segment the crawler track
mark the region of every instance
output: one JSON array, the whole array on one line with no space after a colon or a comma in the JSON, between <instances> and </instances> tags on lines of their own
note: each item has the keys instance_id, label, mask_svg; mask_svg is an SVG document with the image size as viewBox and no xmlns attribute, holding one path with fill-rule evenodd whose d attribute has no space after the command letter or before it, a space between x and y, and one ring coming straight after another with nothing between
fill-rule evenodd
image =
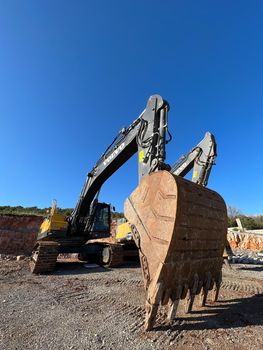
<instances>
[{"instance_id":1,"label":"crawler track","mask_svg":"<svg viewBox=\"0 0 263 350\"><path fill-rule=\"evenodd\" d=\"M48 242L42 241L44 242L38 242L33 251L31 256L30 265L30 269L32 273L37 274L46 273L54 271L56 265L58 253L58 244L55 242Z\"/></svg>"},{"instance_id":2,"label":"crawler track","mask_svg":"<svg viewBox=\"0 0 263 350\"><path fill-rule=\"evenodd\" d=\"M120 266L123 262L123 249L121 245L119 244L109 244L104 248L108 250L108 254L107 261L105 264L105 266L110 267L116 267Z\"/></svg>"}]
</instances>

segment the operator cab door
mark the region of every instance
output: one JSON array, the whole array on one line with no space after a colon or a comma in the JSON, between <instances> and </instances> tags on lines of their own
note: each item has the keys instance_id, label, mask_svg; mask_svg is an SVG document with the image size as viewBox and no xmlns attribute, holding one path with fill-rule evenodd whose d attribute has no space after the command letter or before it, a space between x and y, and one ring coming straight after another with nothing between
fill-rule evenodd
<instances>
[{"instance_id":1,"label":"operator cab door","mask_svg":"<svg viewBox=\"0 0 263 350\"><path fill-rule=\"evenodd\" d=\"M108 237L110 236L110 232L111 216L110 205L105 203L97 203L95 212L94 219L91 230L90 235L93 238L103 238Z\"/></svg>"}]
</instances>

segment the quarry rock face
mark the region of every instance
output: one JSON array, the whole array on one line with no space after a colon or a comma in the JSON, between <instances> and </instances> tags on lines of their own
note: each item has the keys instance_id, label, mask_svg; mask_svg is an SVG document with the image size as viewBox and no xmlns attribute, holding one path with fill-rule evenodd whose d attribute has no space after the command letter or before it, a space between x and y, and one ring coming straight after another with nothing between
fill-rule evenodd
<instances>
[{"instance_id":1,"label":"quarry rock face","mask_svg":"<svg viewBox=\"0 0 263 350\"><path fill-rule=\"evenodd\" d=\"M25 215L0 215L0 254L21 255L30 255L34 245L39 228L43 220L43 216ZM229 231L227 237L232 249L244 249L254 251L263 251L263 234L259 234L250 232L245 232Z\"/></svg>"},{"instance_id":2,"label":"quarry rock face","mask_svg":"<svg viewBox=\"0 0 263 350\"><path fill-rule=\"evenodd\" d=\"M250 232L239 232L231 231L229 232L228 233L227 238L232 249L238 248L239 249L245 249L255 251L259 251L263 250L263 235L258 234L254 234Z\"/></svg>"},{"instance_id":3,"label":"quarry rock face","mask_svg":"<svg viewBox=\"0 0 263 350\"><path fill-rule=\"evenodd\" d=\"M27 215L23 216L17 215L4 215L0 217L0 254L23 255L30 255L34 245L37 235L40 226L43 220L42 216Z\"/></svg>"}]
</instances>

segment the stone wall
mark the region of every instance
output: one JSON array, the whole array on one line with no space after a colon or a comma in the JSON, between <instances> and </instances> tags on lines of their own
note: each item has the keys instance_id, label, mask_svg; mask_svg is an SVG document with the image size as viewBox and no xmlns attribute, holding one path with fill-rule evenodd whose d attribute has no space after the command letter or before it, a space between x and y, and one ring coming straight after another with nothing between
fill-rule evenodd
<instances>
[{"instance_id":1,"label":"stone wall","mask_svg":"<svg viewBox=\"0 0 263 350\"><path fill-rule=\"evenodd\" d=\"M43 217L39 216L27 215L23 216L17 215L4 215L0 217L0 254L21 255L30 255L35 242L38 231L42 221L43 221Z\"/></svg>"}]
</instances>

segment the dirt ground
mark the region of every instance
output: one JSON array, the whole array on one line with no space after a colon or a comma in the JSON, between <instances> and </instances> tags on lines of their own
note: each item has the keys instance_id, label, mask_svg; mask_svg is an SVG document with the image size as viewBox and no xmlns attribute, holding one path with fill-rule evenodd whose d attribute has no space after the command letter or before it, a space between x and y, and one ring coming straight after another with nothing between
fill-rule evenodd
<instances>
[{"instance_id":1,"label":"dirt ground","mask_svg":"<svg viewBox=\"0 0 263 350\"><path fill-rule=\"evenodd\" d=\"M17 349L105 349L109 350L183 349L261 349L263 345L263 265L234 265L232 270L224 269L219 301L215 304L207 303L206 307L201 309L195 305L191 314L185 315L183 311L183 300L180 305L177 319L170 325L166 324L164 314L161 310L155 330L147 333L143 331L144 307L144 293L140 268L135 265L112 270L101 268L85 269L82 263L74 263L58 262L56 271L51 275L31 275L28 270L28 261L10 261L0 260L0 350Z\"/></svg>"}]
</instances>

